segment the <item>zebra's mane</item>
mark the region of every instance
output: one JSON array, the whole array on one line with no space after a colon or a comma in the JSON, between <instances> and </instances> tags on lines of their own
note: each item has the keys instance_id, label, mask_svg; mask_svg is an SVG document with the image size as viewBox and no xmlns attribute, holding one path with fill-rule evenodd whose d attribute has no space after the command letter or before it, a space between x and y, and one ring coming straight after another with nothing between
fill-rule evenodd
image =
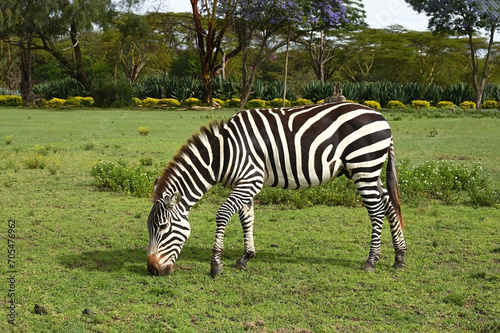
<instances>
[{"instance_id":1,"label":"zebra's mane","mask_svg":"<svg viewBox=\"0 0 500 333\"><path fill-rule=\"evenodd\" d=\"M154 203L160 198L161 198L166 189L178 166L186 161L185 157L193 157L194 155L193 150L204 151L210 146L210 142L219 135L220 130L223 128L226 122L225 120L215 121L210 123L208 127L202 126L200 128L199 133L195 133L192 137L188 139L186 144L181 147L178 152L169 163L162 173L161 177L156 180L154 193L152 198Z\"/></svg>"}]
</instances>

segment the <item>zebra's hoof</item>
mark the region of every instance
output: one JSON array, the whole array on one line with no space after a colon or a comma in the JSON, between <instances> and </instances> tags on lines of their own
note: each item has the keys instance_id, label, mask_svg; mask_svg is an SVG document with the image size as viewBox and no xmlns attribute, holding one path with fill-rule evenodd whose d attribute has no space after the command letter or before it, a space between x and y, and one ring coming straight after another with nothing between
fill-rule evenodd
<instances>
[{"instance_id":1,"label":"zebra's hoof","mask_svg":"<svg viewBox=\"0 0 500 333\"><path fill-rule=\"evenodd\" d=\"M367 261L364 265L364 271L371 273L374 273L375 271L375 267L371 262Z\"/></svg>"},{"instance_id":2,"label":"zebra's hoof","mask_svg":"<svg viewBox=\"0 0 500 333\"><path fill-rule=\"evenodd\" d=\"M404 262L400 262L396 261L393 265L392 267L395 269L402 269L406 267L406 264Z\"/></svg>"},{"instance_id":3,"label":"zebra's hoof","mask_svg":"<svg viewBox=\"0 0 500 333\"><path fill-rule=\"evenodd\" d=\"M211 271L210 274L212 278L214 278L218 276L222 273L223 265L222 263L217 265L212 263L211 267Z\"/></svg>"},{"instance_id":4,"label":"zebra's hoof","mask_svg":"<svg viewBox=\"0 0 500 333\"><path fill-rule=\"evenodd\" d=\"M244 262L239 260L235 263L235 267L238 269L243 270L247 270L247 264Z\"/></svg>"}]
</instances>

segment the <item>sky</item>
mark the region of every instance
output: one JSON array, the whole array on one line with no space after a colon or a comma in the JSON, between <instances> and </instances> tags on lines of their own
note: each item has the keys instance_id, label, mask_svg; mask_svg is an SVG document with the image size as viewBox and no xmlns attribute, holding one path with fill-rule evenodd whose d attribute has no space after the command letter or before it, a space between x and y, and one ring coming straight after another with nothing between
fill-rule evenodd
<instances>
[{"instance_id":1,"label":"sky","mask_svg":"<svg viewBox=\"0 0 500 333\"><path fill-rule=\"evenodd\" d=\"M391 25L399 24L410 30L423 31L427 30L428 19L424 14L419 14L408 6L404 0L388 0L384 1L378 0L362 0L365 7L367 24L372 28L385 28ZM144 7L146 11L154 11L161 2L161 11L187 12L191 11L190 0L148 0Z\"/></svg>"}]
</instances>

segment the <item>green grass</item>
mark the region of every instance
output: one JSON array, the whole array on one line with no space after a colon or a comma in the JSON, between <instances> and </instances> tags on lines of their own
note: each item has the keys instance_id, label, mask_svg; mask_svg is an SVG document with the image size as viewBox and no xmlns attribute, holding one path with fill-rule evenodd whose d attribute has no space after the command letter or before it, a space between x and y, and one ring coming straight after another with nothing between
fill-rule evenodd
<instances>
[{"instance_id":1,"label":"green grass","mask_svg":"<svg viewBox=\"0 0 500 333\"><path fill-rule=\"evenodd\" d=\"M125 162L138 167L146 159L145 169L163 166L193 132L212 119L231 116L231 111L201 112L102 110L56 111L1 108L0 113L0 137L14 136L12 143L0 142L1 241L7 245L8 219L16 219L16 332L130 332L135 331L168 332L273 332L351 332L476 331L492 332L500 330L500 211L494 208L477 208L462 205L448 206L436 201L423 200L420 205L403 206L407 224L405 234L409 248L406 270L392 270L393 252L387 224L383 236L383 255L374 274L367 274L361 269L369 250L370 224L364 208L314 206L298 210L282 206L257 206L255 234L257 257L249 262L249 271L243 272L230 267L242 253L242 233L237 219L233 218L227 229L223 259L226 266L222 275L214 280L209 275L216 206L207 202L198 205L190 214L192 233L172 275L160 278L150 276L146 269L147 228L146 221L151 205L150 200L99 189L89 171L99 161ZM467 117L437 119L406 115L392 122L398 157L416 164L440 158L460 159L465 163L480 162L496 188L500 188L500 131L500 119ZM0 284L1 332L12 330L6 319L9 286L4 278ZM25 161L38 155L45 163L44 168L29 168ZM7 249L4 245L0 272L7 274ZM34 313L34 304L44 306L48 313L39 315ZM137 127L149 127L149 136L140 135ZM84 309L90 309L92 314L83 314Z\"/></svg>"}]
</instances>

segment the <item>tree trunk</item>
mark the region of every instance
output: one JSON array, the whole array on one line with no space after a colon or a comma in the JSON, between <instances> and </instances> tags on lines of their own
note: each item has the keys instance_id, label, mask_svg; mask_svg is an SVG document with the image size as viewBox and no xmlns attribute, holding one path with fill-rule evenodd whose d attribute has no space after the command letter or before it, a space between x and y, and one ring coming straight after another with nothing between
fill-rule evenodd
<instances>
[{"instance_id":1,"label":"tree trunk","mask_svg":"<svg viewBox=\"0 0 500 333\"><path fill-rule=\"evenodd\" d=\"M19 45L20 51L20 63L21 79L20 86L21 96L25 107L28 107L30 103L30 98L32 90L33 85L32 80L32 74L31 51L31 41L27 41L25 45Z\"/></svg>"},{"instance_id":2,"label":"tree trunk","mask_svg":"<svg viewBox=\"0 0 500 333\"><path fill-rule=\"evenodd\" d=\"M71 40L73 45L73 49L75 62L75 77L84 87L89 92L90 85L89 81L84 69L83 64L83 59L81 50L78 39L78 30L76 25L72 23L70 27L70 32Z\"/></svg>"},{"instance_id":3,"label":"tree trunk","mask_svg":"<svg viewBox=\"0 0 500 333\"><path fill-rule=\"evenodd\" d=\"M290 25L288 28L287 39L286 50L285 67L283 91L283 100L282 107L285 107L286 105L286 100L287 84L288 64L289 53L290 35Z\"/></svg>"}]
</instances>

